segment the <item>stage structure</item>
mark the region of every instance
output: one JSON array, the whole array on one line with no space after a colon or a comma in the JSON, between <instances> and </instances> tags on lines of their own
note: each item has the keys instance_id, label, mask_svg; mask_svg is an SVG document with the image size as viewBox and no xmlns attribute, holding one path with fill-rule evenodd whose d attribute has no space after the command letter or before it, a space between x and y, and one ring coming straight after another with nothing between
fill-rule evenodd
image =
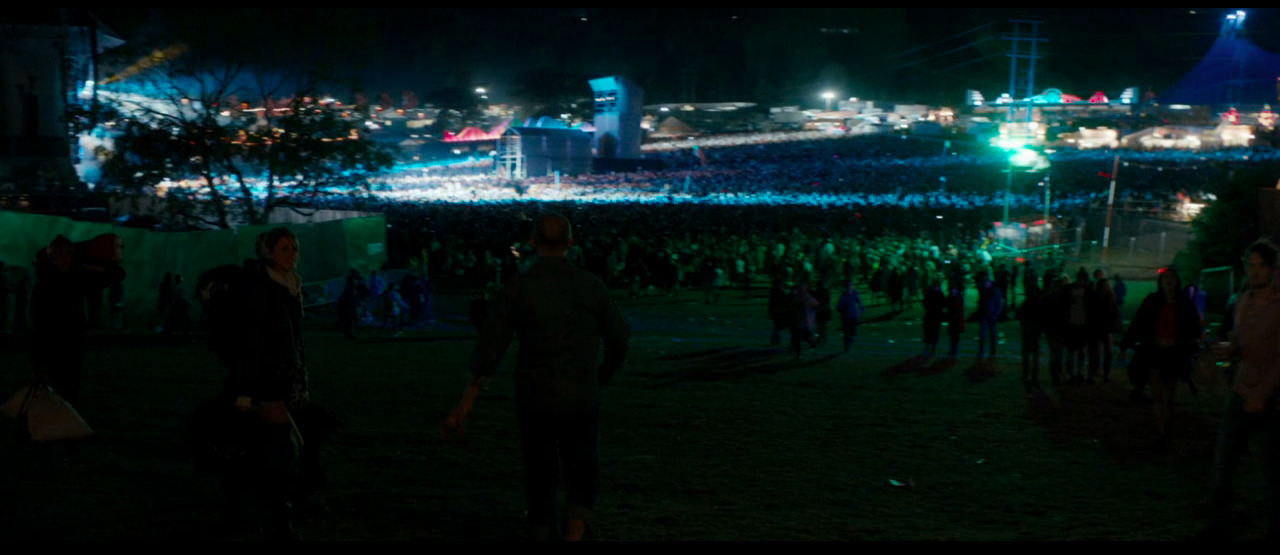
<instances>
[{"instance_id":1,"label":"stage structure","mask_svg":"<svg viewBox=\"0 0 1280 555\"><path fill-rule=\"evenodd\" d=\"M567 129L553 129L526 127L510 128L499 141L498 160L499 170L503 176L515 180L559 174L566 175L577 175L590 173L592 169L592 136L586 132Z\"/></svg>"},{"instance_id":2,"label":"stage structure","mask_svg":"<svg viewBox=\"0 0 1280 555\"><path fill-rule=\"evenodd\" d=\"M591 80L590 84L595 94L595 122L596 132L594 145L597 157L603 159L637 160L642 158L641 150L644 95L643 89L623 77L616 76Z\"/></svg>"}]
</instances>

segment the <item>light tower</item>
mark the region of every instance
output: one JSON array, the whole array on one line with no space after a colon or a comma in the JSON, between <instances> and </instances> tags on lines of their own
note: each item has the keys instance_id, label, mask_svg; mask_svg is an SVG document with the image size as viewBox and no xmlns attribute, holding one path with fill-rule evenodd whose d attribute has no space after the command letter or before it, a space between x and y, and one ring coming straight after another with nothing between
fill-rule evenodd
<instances>
[{"instance_id":1,"label":"light tower","mask_svg":"<svg viewBox=\"0 0 1280 555\"><path fill-rule=\"evenodd\" d=\"M1248 64L1248 51L1241 48L1236 44L1231 53L1236 67L1235 79L1228 84L1227 100L1230 104L1238 105L1243 102L1247 85L1245 77L1246 68ZM1227 15L1223 25L1222 38L1229 39L1238 39L1244 32L1244 26L1248 13L1244 10L1239 9Z\"/></svg>"},{"instance_id":2,"label":"light tower","mask_svg":"<svg viewBox=\"0 0 1280 555\"><path fill-rule=\"evenodd\" d=\"M595 122L596 130L595 147L598 157L604 159L633 160L642 158L641 152L644 93L643 89L623 77L616 76L591 80L590 84L595 94Z\"/></svg>"},{"instance_id":3,"label":"light tower","mask_svg":"<svg viewBox=\"0 0 1280 555\"><path fill-rule=\"evenodd\" d=\"M1244 31L1244 25L1247 18L1247 12L1243 10L1237 10L1228 14L1224 22L1221 34L1228 37L1234 37Z\"/></svg>"}]
</instances>

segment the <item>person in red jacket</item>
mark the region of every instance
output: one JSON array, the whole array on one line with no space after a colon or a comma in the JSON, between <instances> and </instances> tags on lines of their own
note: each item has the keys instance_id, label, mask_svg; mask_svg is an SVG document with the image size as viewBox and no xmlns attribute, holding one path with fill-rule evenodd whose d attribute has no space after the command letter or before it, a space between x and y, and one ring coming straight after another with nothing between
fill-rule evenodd
<instances>
[{"instance_id":1,"label":"person in red jacket","mask_svg":"<svg viewBox=\"0 0 1280 555\"><path fill-rule=\"evenodd\" d=\"M1184 295L1178 271L1169 267L1161 272L1158 292L1151 295L1143 302L1122 344L1122 352L1137 348L1135 356L1131 363L1131 370L1149 381L1154 396L1158 441L1163 444L1168 438L1168 424L1173 408L1178 383L1184 381L1191 383L1192 362L1202 334L1201 318L1193 303Z\"/></svg>"}]
</instances>

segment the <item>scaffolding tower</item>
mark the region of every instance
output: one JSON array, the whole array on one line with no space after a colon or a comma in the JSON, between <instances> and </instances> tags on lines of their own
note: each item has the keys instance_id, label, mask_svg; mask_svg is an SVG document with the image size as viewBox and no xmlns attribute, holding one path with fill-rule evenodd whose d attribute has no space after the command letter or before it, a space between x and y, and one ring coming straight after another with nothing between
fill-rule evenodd
<instances>
[{"instance_id":1,"label":"scaffolding tower","mask_svg":"<svg viewBox=\"0 0 1280 555\"><path fill-rule=\"evenodd\" d=\"M503 172L505 178L516 180L523 180L528 177L523 150L523 138L519 133L509 132L502 136L498 155L499 171Z\"/></svg>"}]
</instances>

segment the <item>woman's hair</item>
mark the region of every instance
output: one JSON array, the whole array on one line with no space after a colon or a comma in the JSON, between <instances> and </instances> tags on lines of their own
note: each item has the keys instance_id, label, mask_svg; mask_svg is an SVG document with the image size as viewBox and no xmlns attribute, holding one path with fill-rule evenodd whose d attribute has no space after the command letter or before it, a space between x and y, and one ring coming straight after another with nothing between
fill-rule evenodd
<instances>
[{"instance_id":1,"label":"woman's hair","mask_svg":"<svg viewBox=\"0 0 1280 555\"><path fill-rule=\"evenodd\" d=\"M288 228L277 228L259 236L256 245L256 251L259 258L264 260L268 258L269 254L279 243L283 239L287 239L292 240L295 244L299 243L297 238Z\"/></svg>"}]
</instances>

